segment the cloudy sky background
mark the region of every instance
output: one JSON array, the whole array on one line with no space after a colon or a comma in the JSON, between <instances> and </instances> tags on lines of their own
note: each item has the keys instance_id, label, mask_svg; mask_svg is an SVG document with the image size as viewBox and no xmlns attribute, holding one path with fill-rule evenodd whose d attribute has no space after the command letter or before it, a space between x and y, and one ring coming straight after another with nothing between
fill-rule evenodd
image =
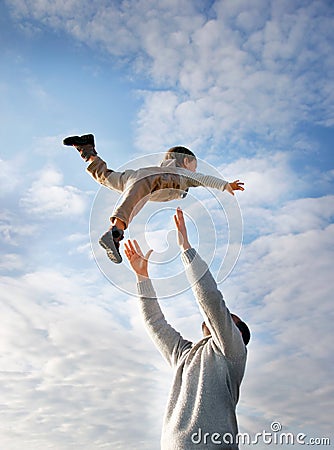
<instances>
[{"instance_id":1,"label":"cloudy sky background","mask_svg":"<svg viewBox=\"0 0 334 450\"><path fill-rule=\"evenodd\" d=\"M334 8L330 0L281 0L164 1L9 0L0 4L1 68L0 74L1 148L1 231L0 424L0 447L7 450L125 449L156 450L159 446L161 422L172 374L147 337L133 296L127 294L136 281L125 266L104 266L103 255L91 249L89 227L92 210L92 235L106 228L111 205L105 205L105 194L84 171L85 165L75 151L61 146L63 136L94 132L99 153L115 168L155 159L157 154L176 144L188 146L199 156L201 169L216 169L226 179L242 178L248 189L235 200L199 189L183 202L194 244L210 263L215 276L226 247L227 228L220 204L240 206L243 220L243 244L240 257L232 273L220 286L231 309L248 321L253 333L238 412L240 431L255 435L279 420L285 432L332 438L333 396L332 322L334 203L333 181L334 99ZM156 250L151 270L156 282L182 272L179 259L160 265L176 250L172 231L173 204L147 206L133 223L130 235ZM166 317L186 338L199 339L201 318L190 290L161 301ZM184 279L175 283L176 294L184 289Z\"/></svg>"}]
</instances>

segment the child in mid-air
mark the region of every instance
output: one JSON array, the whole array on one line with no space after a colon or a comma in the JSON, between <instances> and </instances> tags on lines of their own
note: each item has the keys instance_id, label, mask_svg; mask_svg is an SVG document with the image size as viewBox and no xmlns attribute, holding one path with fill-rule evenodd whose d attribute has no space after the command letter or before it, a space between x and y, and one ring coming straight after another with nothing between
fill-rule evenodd
<instances>
[{"instance_id":1,"label":"child in mid-air","mask_svg":"<svg viewBox=\"0 0 334 450\"><path fill-rule=\"evenodd\" d=\"M189 187L205 186L223 191L225 190L234 195L234 190L244 190L243 185L239 180L230 183L214 176L196 173L197 163L196 157L192 151L182 146L173 147L168 150L160 166L141 168L137 170L126 170L122 172L117 172L107 168L106 164L98 155L95 149L94 135L90 134L80 136L71 136L64 139L63 144L67 146L74 146L85 161L90 163L87 170L97 182L113 190L124 192L124 199L114 210L111 217L111 227L99 240L100 245L105 249L110 260L116 263L123 262L119 250L120 242L124 237L124 232L133 218L143 207L147 201L154 201L163 202L186 197Z\"/></svg>"}]
</instances>

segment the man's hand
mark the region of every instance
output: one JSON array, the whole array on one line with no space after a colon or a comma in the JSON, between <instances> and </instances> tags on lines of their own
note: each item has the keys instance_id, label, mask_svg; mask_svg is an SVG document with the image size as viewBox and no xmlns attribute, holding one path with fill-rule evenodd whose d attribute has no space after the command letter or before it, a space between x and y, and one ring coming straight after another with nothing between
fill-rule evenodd
<instances>
[{"instance_id":1,"label":"man's hand","mask_svg":"<svg viewBox=\"0 0 334 450\"><path fill-rule=\"evenodd\" d=\"M145 256L144 256L140 247L136 240L128 240L124 245L125 254L130 264L137 276L138 281L144 280L143 279L148 277L148 260L150 256L153 251L152 249L147 252Z\"/></svg>"},{"instance_id":2,"label":"man's hand","mask_svg":"<svg viewBox=\"0 0 334 450\"><path fill-rule=\"evenodd\" d=\"M244 183L239 181L240 180L236 180L232 182L226 184L225 189L228 192L232 195L234 195L234 190L239 190L244 191L244 186L243 188Z\"/></svg>"},{"instance_id":3,"label":"man's hand","mask_svg":"<svg viewBox=\"0 0 334 450\"><path fill-rule=\"evenodd\" d=\"M179 245L184 251L190 248L191 248L191 246L188 239L186 227L182 210L178 207L174 216L174 219L175 223L178 233L178 243Z\"/></svg>"}]
</instances>

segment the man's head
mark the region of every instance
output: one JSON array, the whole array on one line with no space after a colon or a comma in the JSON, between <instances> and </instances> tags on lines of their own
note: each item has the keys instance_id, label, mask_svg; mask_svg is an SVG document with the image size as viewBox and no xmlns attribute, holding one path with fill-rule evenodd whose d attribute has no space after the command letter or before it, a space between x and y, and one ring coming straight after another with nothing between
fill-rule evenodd
<instances>
[{"instance_id":1,"label":"man's head","mask_svg":"<svg viewBox=\"0 0 334 450\"><path fill-rule=\"evenodd\" d=\"M183 167L191 171L195 172L197 167L197 160L195 155L192 151L185 147L181 146L176 146L169 149L164 156L164 160L172 159L176 160L176 165L179 167Z\"/></svg>"},{"instance_id":2,"label":"man's head","mask_svg":"<svg viewBox=\"0 0 334 450\"><path fill-rule=\"evenodd\" d=\"M233 321L239 330L242 336L245 345L249 344L251 334L249 329L246 323L242 321L239 317L234 314L231 313L231 317ZM202 324L202 328L203 336L206 337L211 335L211 333L204 321Z\"/></svg>"}]
</instances>

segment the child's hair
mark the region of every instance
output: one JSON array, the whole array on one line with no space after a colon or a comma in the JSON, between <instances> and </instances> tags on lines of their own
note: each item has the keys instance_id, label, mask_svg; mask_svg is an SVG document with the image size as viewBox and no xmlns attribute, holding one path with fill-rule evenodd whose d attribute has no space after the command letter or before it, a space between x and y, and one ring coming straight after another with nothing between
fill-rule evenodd
<instances>
[{"instance_id":1,"label":"child's hair","mask_svg":"<svg viewBox=\"0 0 334 450\"><path fill-rule=\"evenodd\" d=\"M163 160L175 159L176 161L176 165L180 167L184 166L184 159L187 158L191 161L195 159L196 161L196 157L195 155L192 151L185 147L181 146L177 146L170 148L166 153Z\"/></svg>"}]
</instances>

